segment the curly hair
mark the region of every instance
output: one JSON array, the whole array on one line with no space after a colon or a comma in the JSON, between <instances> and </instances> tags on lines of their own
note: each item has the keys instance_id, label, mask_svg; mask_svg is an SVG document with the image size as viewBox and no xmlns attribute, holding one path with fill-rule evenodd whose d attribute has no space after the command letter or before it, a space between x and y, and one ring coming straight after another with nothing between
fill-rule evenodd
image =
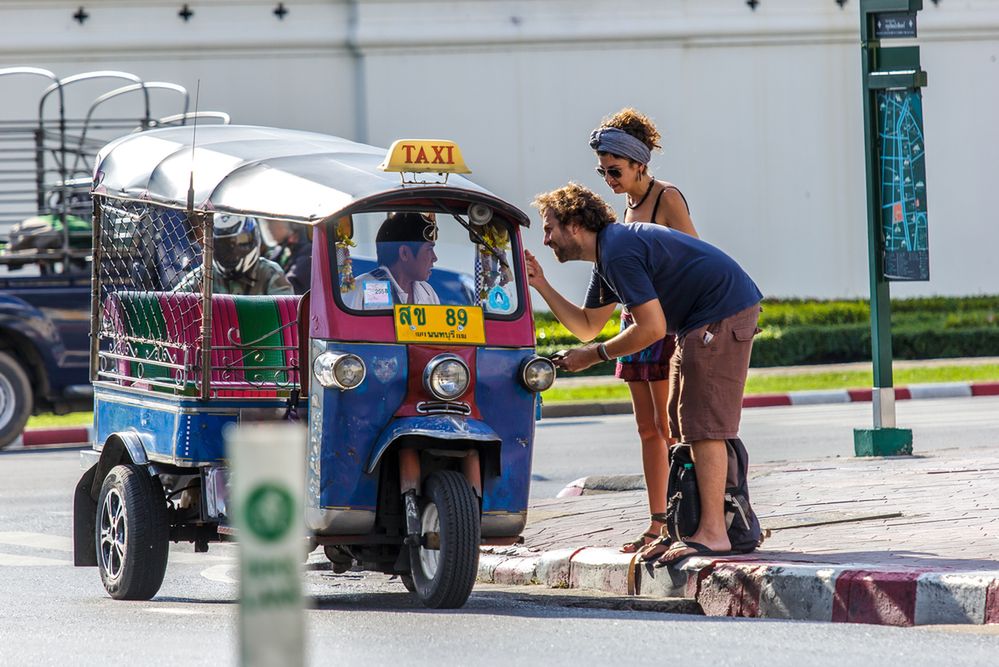
<instances>
[{"instance_id":1,"label":"curly hair","mask_svg":"<svg viewBox=\"0 0 999 667\"><path fill-rule=\"evenodd\" d=\"M532 203L543 216L550 211L562 225L573 221L589 231L598 232L609 224L614 223L616 219L613 209L599 196L585 187L575 182L570 182L566 185L550 192L538 194Z\"/></svg>"},{"instance_id":2,"label":"curly hair","mask_svg":"<svg viewBox=\"0 0 999 667\"><path fill-rule=\"evenodd\" d=\"M601 121L601 127L612 127L626 132L646 145L650 151L662 148L660 144L661 136L651 119L634 108L627 107L610 116L606 117Z\"/></svg>"}]
</instances>

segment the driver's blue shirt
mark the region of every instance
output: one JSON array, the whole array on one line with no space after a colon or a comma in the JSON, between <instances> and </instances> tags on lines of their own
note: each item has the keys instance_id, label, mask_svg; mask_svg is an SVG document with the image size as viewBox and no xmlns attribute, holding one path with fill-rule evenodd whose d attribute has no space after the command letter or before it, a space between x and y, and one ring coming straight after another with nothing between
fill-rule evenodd
<instances>
[{"instance_id":1,"label":"driver's blue shirt","mask_svg":"<svg viewBox=\"0 0 999 667\"><path fill-rule=\"evenodd\" d=\"M754 282L736 261L716 247L699 239L660 225L645 223L611 223L599 232L597 238L598 260L594 266L585 301L586 308L595 308L618 302L631 308L657 298L664 312L668 332L681 336L698 327L721 320L762 301L762 294Z\"/></svg>"}]
</instances>

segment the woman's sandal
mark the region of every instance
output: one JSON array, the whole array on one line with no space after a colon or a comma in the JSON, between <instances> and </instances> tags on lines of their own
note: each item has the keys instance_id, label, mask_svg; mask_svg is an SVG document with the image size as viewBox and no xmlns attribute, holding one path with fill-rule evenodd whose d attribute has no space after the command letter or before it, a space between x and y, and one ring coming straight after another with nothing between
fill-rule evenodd
<instances>
[{"instance_id":1,"label":"woman's sandal","mask_svg":"<svg viewBox=\"0 0 999 667\"><path fill-rule=\"evenodd\" d=\"M644 533L639 537L632 541L623 544L620 549L620 553L637 553L647 548L662 538L661 534L649 531ZM665 523L667 516L663 513L652 513L650 519L654 522Z\"/></svg>"},{"instance_id":2,"label":"woman's sandal","mask_svg":"<svg viewBox=\"0 0 999 667\"><path fill-rule=\"evenodd\" d=\"M646 545L642 550L640 560L646 562L657 560L669 550L674 541L665 531L651 542Z\"/></svg>"}]
</instances>

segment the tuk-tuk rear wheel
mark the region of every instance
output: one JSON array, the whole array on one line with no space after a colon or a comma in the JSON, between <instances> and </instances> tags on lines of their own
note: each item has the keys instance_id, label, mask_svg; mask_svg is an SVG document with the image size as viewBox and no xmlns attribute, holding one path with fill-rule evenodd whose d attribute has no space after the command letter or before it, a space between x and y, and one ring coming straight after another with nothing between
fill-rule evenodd
<instances>
[{"instance_id":1,"label":"tuk-tuk rear wheel","mask_svg":"<svg viewBox=\"0 0 999 667\"><path fill-rule=\"evenodd\" d=\"M111 598L131 600L148 600L158 592L165 575L169 549L169 522L166 502L162 486L158 478L150 475L144 468L134 465L118 465L111 470L103 482L97 506L96 531L97 562L103 585Z\"/></svg>"},{"instance_id":2,"label":"tuk-tuk rear wheel","mask_svg":"<svg viewBox=\"0 0 999 667\"><path fill-rule=\"evenodd\" d=\"M411 547L410 560L415 592L425 606L432 608L459 608L466 602L476 580L481 532L478 499L465 477L455 471L439 471L430 475L424 483L424 493L420 502L423 545ZM431 542L439 542L439 549L427 548L427 534L438 534Z\"/></svg>"}]
</instances>

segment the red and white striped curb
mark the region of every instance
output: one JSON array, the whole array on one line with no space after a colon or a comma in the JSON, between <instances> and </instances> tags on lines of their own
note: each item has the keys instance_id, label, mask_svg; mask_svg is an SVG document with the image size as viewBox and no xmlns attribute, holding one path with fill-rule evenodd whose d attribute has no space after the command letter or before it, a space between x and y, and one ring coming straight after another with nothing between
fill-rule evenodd
<instances>
[{"instance_id":1,"label":"red and white striped curb","mask_svg":"<svg viewBox=\"0 0 999 667\"><path fill-rule=\"evenodd\" d=\"M485 551L480 555L479 580L509 585L540 584L555 588L593 589L621 595L643 595L655 597L682 597L697 600L706 615L859 623L901 626L936 624L999 624L999 571L932 571L924 569L893 569L862 564L837 565L743 560L731 561L689 557L679 568L654 569L612 549L588 548L540 553L517 548Z\"/></svg>"},{"instance_id":2,"label":"red and white striped curb","mask_svg":"<svg viewBox=\"0 0 999 667\"><path fill-rule=\"evenodd\" d=\"M27 429L5 449L7 450L41 448L57 446L86 445L93 441L93 426L80 426L78 427L68 427Z\"/></svg>"},{"instance_id":3,"label":"red and white striped curb","mask_svg":"<svg viewBox=\"0 0 999 667\"><path fill-rule=\"evenodd\" d=\"M837 390L799 391L780 394L769 394L746 396L743 400L743 408L862 402L870 402L872 398L872 389L843 389ZM895 400L986 396L999 396L999 383L958 383L917 384L906 387L895 387Z\"/></svg>"}]
</instances>

